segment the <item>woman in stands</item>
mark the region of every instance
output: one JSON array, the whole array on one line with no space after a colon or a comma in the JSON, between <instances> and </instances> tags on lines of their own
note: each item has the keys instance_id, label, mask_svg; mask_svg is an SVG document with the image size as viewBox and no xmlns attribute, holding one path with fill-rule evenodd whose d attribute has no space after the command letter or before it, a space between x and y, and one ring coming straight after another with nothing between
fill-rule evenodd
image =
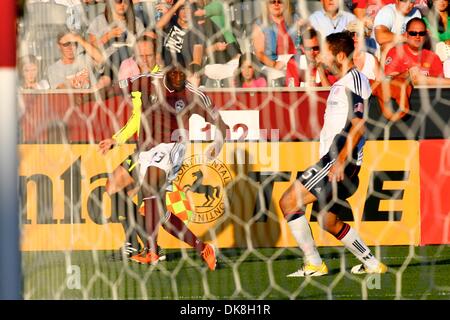
<instances>
[{"instance_id":1,"label":"woman in stands","mask_svg":"<svg viewBox=\"0 0 450 320\"><path fill-rule=\"evenodd\" d=\"M425 21L426 25L431 37L436 44L435 51L442 61L444 61L450 58L450 23L449 10L450 12L449 0L430 0L429 5L430 3L431 9L426 17L425 15L423 19Z\"/></svg>"},{"instance_id":2,"label":"woman in stands","mask_svg":"<svg viewBox=\"0 0 450 320\"><path fill-rule=\"evenodd\" d=\"M245 53L240 56L239 63L238 73L236 77L235 84L236 87L249 88L267 87L267 83L265 77L259 74L258 69L259 64L257 58L253 54L249 53Z\"/></svg>"},{"instance_id":3,"label":"woman in stands","mask_svg":"<svg viewBox=\"0 0 450 320\"><path fill-rule=\"evenodd\" d=\"M297 36L297 23L291 23L292 17L289 0L266 0L266 6L261 6L267 10L267 16L256 22L253 28L252 39L255 55L261 63L268 67L267 72L271 85L276 86L280 85L271 84L281 80L285 86L290 86L292 81L294 86L300 86L298 65L293 57L297 52L296 48Z\"/></svg>"},{"instance_id":4,"label":"woman in stands","mask_svg":"<svg viewBox=\"0 0 450 320\"><path fill-rule=\"evenodd\" d=\"M20 58L19 65L19 73L21 88L24 89L31 89L42 90L49 89L50 86L47 80L39 80L39 65L37 60L35 56L31 55L27 55Z\"/></svg>"},{"instance_id":5,"label":"woman in stands","mask_svg":"<svg viewBox=\"0 0 450 320\"><path fill-rule=\"evenodd\" d=\"M241 53L240 47L236 37L231 28L231 22L226 20L228 19L225 13L225 9L222 1L218 0L207 0L203 1L197 1L198 8L194 12L194 16L200 18L200 19L205 17L211 20L217 28L212 29L221 38L223 34L223 42L226 44L222 50L224 58L219 59L215 59L213 63L225 63L232 59L236 59ZM204 2L204 6L202 6L202 2ZM220 47L220 45L216 45L216 47ZM209 20L203 19L207 22Z\"/></svg>"},{"instance_id":6,"label":"woman in stands","mask_svg":"<svg viewBox=\"0 0 450 320\"><path fill-rule=\"evenodd\" d=\"M99 48L104 50L111 66L118 69L122 61L128 58L132 55L132 49L137 36L144 32L144 27L141 21L135 17L132 0L107 0L106 3L105 13L98 16L92 21L88 28L87 33L89 38L89 42Z\"/></svg>"}]
</instances>

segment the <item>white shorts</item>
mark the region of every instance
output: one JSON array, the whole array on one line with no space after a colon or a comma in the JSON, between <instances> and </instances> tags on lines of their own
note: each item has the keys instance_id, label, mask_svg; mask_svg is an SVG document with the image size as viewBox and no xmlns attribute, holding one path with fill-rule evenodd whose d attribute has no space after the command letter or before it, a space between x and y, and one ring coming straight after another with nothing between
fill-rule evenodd
<instances>
[{"instance_id":1,"label":"white shorts","mask_svg":"<svg viewBox=\"0 0 450 320\"><path fill-rule=\"evenodd\" d=\"M139 184L143 183L147 170L150 166L158 167L166 172L167 182L170 182L176 178L177 174L181 167L186 148L185 144L181 143L161 143L149 150L150 151L140 152L138 156L139 174Z\"/></svg>"}]
</instances>

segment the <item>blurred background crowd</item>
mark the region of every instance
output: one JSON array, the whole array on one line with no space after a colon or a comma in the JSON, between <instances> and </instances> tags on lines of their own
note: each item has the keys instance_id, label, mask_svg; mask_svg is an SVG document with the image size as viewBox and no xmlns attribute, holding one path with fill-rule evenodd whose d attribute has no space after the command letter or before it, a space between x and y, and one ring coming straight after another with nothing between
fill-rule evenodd
<instances>
[{"instance_id":1,"label":"blurred background crowd","mask_svg":"<svg viewBox=\"0 0 450 320\"><path fill-rule=\"evenodd\" d=\"M450 57L449 0L223 0L27 0L25 4L25 15L19 22L19 53L18 70L22 89L100 89L120 80L144 73L157 72L174 63L181 64L186 70L192 83L196 86L208 88L311 87L332 85L337 80L334 70L327 69L321 62L321 50L326 36L338 32L349 32L355 41L354 65L373 82L396 78L409 80L413 85L450 85Z\"/></svg>"}]
</instances>

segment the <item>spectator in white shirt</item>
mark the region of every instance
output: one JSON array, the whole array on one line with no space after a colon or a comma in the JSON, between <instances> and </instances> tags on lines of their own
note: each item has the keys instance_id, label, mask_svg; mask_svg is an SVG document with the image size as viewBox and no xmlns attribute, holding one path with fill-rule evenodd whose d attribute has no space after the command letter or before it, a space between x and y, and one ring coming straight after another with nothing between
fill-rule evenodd
<instances>
[{"instance_id":1,"label":"spectator in white shirt","mask_svg":"<svg viewBox=\"0 0 450 320\"><path fill-rule=\"evenodd\" d=\"M374 21L374 36L381 50L381 53L385 53L393 46L400 42L405 42L406 40L405 36L404 36L406 24L409 20L415 17L421 17L420 11L414 7L415 0L395 0L395 3L384 6L377 14Z\"/></svg>"},{"instance_id":2,"label":"spectator in white shirt","mask_svg":"<svg viewBox=\"0 0 450 320\"><path fill-rule=\"evenodd\" d=\"M447 60L443 62L444 76L446 78L450 78L450 59L447 59Z\"/></svg>"},{"instance_id":3,"label":"spectator in white shirt","mask_svg":"<svg viewBox=\"0 0 450 320\"><path fill-rule=\"evenodd\" d=\"M330 34L335 33L342 32L348 24L350 22L356 19L356 16L351 13L341 10L340 7L342 0L321 0L323 8L324 9L316 11L310 16L309 21L312 27L319 32L322 36L326 37Z\"/></svg>"},{"instance_id":4,"label":"spectator in white shirt","mask_svg":"<svg viewBox=\"0 0 450 320\"><path fill-rule=\"evenodd\" d=\"M98 49L85 40L78 34L66 30L58 34L57 39L58 46L62 57L57 61L48 67L47 71L49 82L52 89L61 89L65 88L84 89L90 88L97 82L93 72L94 68L99 68L104 62L104 58ZM77 46L80 45L86 52L86 54L77 54Z\"/></svg>"}]
</instances>

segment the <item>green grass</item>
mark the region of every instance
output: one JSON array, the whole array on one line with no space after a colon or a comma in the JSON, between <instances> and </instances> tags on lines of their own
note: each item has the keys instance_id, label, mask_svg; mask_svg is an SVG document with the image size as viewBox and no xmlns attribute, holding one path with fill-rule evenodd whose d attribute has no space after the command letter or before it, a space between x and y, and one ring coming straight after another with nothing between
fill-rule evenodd
<instances>
[{"instance_id":1,"label":"green grass","mask_svg":"<svg viewBox=\"0 0 450 320\"><path fill-rule=\"evenodd\" d=\"M295 278L286 278L287 274L295 271L301 264L299 249L287 249L267 248L254 250L236 249L221 249L219 256L219 264L217 270L213 272L208 271L201 260L193 250L171 250L167 252L168 260L155 266L138 265L127 261L113 260L111 251L41 252L24 252L22 256L23 267L24 295L26 299L222 299L392 299L450 299L450 245L418 247L398 246L381 247L378 251L372 248L390 268L388 273L380 276L377 289L377 278L369 279L373 289L368 289L364 276L354 276L349 273L350 268L359 262L349 253L341 248L318 248L330 271L330 275L311 279ZM81 289L69 289L67 283L69 279L66 272L67 265L79 266Z\"/></svg>"}]
</instances>

